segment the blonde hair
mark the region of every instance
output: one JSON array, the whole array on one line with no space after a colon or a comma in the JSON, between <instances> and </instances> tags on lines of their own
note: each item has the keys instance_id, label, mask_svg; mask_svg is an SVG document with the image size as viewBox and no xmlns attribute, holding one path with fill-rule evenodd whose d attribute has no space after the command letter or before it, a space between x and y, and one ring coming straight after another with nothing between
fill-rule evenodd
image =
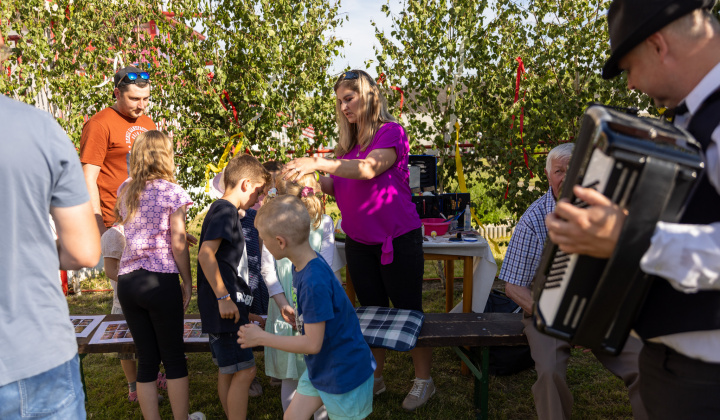
<instances>
[{"instance_id":1,"label":"blonde hair","mask_svg":"<svg viewBox=\"0 0 720 420\"><path fill-rule=\"evenodd\" d=\"M259 210L255 218L255 226L261 233L266 233L272 237L279 236L283 237L292 245L297 245L308 241L310 230L310 215L300 199L291 195L283 195L267 201L263 205Z\"/></svg>"},{"instance_id":2,"label":"blonde hair","mask_svg":"<svg viewBox=\"0 0 720 420\"><path fill-rule=\"evenodd\" d=\"M278 197L286 195L294 196L300 199L303 204L306 208L310 217L313 228L317 229L321 224L324 211L324 207L322 202L316 194L321 192L319 183L316 180L314 174L307 174L295 181L284 180L279 176L276 181L276 186ZM306 191L305 197L303 197L303 188L311 188L312 192ZM272 200L272 198L265 198L268 199Z\"/></svg>"},{"instance_id":3,"label":"blonde hair","mask_svg":"<svg viewBox=\"0 0 720 420\"><path fill-rule=\"evenodd\" d=\"M177 182L174 175L175 168L173 147L170 139L162 131L151 130L142 133L136 138L131 150L129 166L131 180L120 192L115 208L115 216L118 223L125 224L134 217L139 207L141 193L145 190L147 182L161 179L173 183ZM124 207L125 211L124 219L120 213L120 209Z\"/></svg>"},{"instance_id":4,"label":"blonde hair","mask_svg":"<svg viewBox=\"0 0 720 420\"><path fill-rule=\"evenodd\" d=\"M376 83L369 74L361 70L350 70L360 76L354 79L346 79L343 73L333 87L336 94L339 88L348 88L359 94L360 106L356 123L349 123L341 109L341 99L336 97L336 119L339 130L339 138L334 151L336 156L343 156L358 144L363 151L370 145L378 129L386 122L396 122L395 118L389 113L386 99L380 91Z\"/></svg>"}]
</instances>

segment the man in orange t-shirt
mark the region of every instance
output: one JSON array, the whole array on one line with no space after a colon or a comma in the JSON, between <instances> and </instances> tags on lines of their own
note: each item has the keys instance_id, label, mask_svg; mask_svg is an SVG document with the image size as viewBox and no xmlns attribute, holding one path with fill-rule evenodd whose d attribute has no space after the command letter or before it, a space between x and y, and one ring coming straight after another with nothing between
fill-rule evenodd
<instances>
[{"instance_id":1,"label":"man in orange t-shirt","mask_svg":"<svg viewBox=\"0 0 720 420\"><path fill-rule=\"evenodd\" d=\"M117 190L121 183L129 177L128 160L131 148L136 137L143 132L156 129L156 125L145 113L150 94L149 74L132 65L118 71L114 77L114 89L115 105L100 111L87 121L83 128L81 139L80 159L93 208L101 234L114 223L114 209L117 199Z\"/></svg>"}]
</instances>

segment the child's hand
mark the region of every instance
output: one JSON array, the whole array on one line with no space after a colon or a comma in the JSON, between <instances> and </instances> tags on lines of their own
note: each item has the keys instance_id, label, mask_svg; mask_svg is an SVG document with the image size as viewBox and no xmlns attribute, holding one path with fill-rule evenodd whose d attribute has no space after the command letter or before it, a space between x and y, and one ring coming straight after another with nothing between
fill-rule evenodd
<instances>
[{"instance_id":1,"label":"child's hand","mask_svg":"<svg viewBox=\"0 0 720 420\"><path fill-rule=\"evenodd\" d=\"M188 233L186 233L186 240L188 244L190 247L194 246L198 244L198 239L192 235Z\"/></svg>"},{"instance_id":2,"label":"child's hand","mask_svg":"<svg viewBox=\"0 0 720 420\"><path fill-rule=\"evenodd\" d=\"M265 320L262 316L251 313L249 315L249 321L253 323L257 323L264 330L266 321Z\"/></svg>"},{"instance_id":3,"label":"child's hand","mask_svg":"<svg viewBox=\"0 0 720 420\"><path fill-rule=\"evenodd\" d=\"M223 299L218 301L218 305L221 318L226 319L234 319L234 323L238 323L240 318L238 309L234 302L230 299Z\"/></svg>"},{"instance_id":4,"label":"child's hand","mask_svg":"<svg viewBox=\"0 0 720 420\"><path fill-rule=\"evenodd\" d=\"M181 287L182 292L183 304L183 312L186 312L190 302L192 295L192 287L191 283L188 282L186 285L184 281Z\"/></svg>"},{"instance_id":5,"label":"child's hand","mask_svg":"<svg viewBox=\"0 0 720 420\"><path fill-rule=\"evenodd\" d=\"M280 309L281 311L281 315L285 321L292 325L294 329L295 328L296 322L295 316L295 312L292 306L288 304L287 305L283 305Z\"/></svg>"},{"instance_id":6,"label":"child's hand","mask_svg":"<svg viewBox=\"0 0 720 420\"><path fill-rule=\"evenodd\" d=\"M261 338L263 334L267 334L257 325L252 323L250 324L242 325L238 331L238 335L239 339L237 341L241 346L241 348L251 348L256 347L261 345Z\"/></svg>"}]
</instances>

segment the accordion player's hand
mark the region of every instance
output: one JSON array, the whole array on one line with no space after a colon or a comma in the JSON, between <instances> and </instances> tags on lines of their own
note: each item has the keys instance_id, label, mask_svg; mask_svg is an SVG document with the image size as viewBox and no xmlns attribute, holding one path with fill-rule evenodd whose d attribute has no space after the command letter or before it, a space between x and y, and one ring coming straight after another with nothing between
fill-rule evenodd
<instances>
[{"instance_id":1,"label":"accordion player's hand","mask_svg":"<svg viewBox=\"0 0 720 420\"><path fill-rule=\"evenodd\" d=\"M598 191L591 189L575 186L573 191L577 198L590 205L585 208L579 208L564 200L558 202L554 213L549 214L546 218L546 224L550 238L563 251L569 253L576 253L601 258L610 258L617 243L626 216L625 212Z\"/></svg>"}]
</instances>

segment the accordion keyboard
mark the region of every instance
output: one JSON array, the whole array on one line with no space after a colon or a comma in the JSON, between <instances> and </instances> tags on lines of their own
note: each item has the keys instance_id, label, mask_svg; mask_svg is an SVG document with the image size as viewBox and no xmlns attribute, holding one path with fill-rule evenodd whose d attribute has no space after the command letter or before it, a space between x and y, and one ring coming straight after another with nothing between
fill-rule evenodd
<instances>
[{"instance_id":1,"label":"accordion keyboard","mask_svg":"<svg viewBox=\"0 0 720 420\"><path fill-rule=\"evenodd\" d=\"M543 299L538 302L540 309L550 324L555 324L555 319L559 311L563 298L564 298L578 259L578 255L565 253L558 248L548 273L547 280L544 285L543 290ZM575 317L571 316L566 320L562 323L566 325Z\"/></svg>"}]
</instances>

